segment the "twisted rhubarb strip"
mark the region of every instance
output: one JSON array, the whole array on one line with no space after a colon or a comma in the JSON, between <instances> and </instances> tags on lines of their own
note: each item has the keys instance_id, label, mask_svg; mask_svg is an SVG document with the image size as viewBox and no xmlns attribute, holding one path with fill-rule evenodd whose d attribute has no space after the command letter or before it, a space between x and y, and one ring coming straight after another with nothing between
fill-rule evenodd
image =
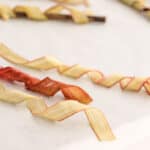
<instances>
[{"instance_id":1,"label":"twisted rhubarb strip","mask_svg":"<svg viewBox=\"0 0 150 150\"><path fill-rule=\"evenodd\" d=\"M101 111L93 107L82 104L74 100L65 101L59 102L52 106L48 106L44 101L44 100L39 98L39 97L34 96L18 91L12 90L5 88L1 83L0 85L0 100L5 102L17 104L22 102L26 102L27 103L27 107L31 112L34 115L42 118L47 119L51 121L60 121L65 119L71 116L76 113L83 111L86 115L88 119L90 125L93 130L97 136L98 139L101 140L112 140L115 138L107 121L105 117Z\"/></svg>"},{"instance_id":2,"label":"twisted rhubarb strip","mask_svg":"<svg viewBox=\"0 0 150 150\"><path fill-rule=\"evenodd\" d=\"M0 18L4 19L2 20L7 20L12 18L16 18L25 17L32 20L40 21L44 21L49 19L66 20L73 20L75 23L82 24L88 23L90 21L98 21L103 22L105 21L105 17L90 16L88 15L84 12L79 11L71 7L62 5L56 5L49 8L43 12L39 7L31 6L17 6L13 8L8 7L10 6L4 5L0 5ZM71 15L64 14L60 13L65 10L68 11Z\"/></svg>"},{"instance_id":3,"label":"twisted rhubarb strip","mask_svg":"<svg viewBox=\"0 0 150 150\"><path fill-rule=\"evenodd\" d=\"M94 83L101 86L109 88L119 83L122 90L134 91L137 92L144 88L149 95L150 93L150 79L149 77L145 78L135 77L131 77L120 75L112 75L108 76L102 75L104 74L99 71L90 69L88 69L79 65L68 66L64 64L60 61L52 57L42 57L31 61L24 58L15 53L8 48L3 44L0 44L0 56L6 60L12 63L29 68L30 68L38 70L42 70L57 69L58 72L62 75L73 78L77 79L86 74L87 74L90 80Z\"/></svg>"},{"instance_id":4,"label":"twisted rhubarb strip","mask_svg":"<svg viewBox=\"0 0 150 150\"><path fill-rule=\"evenodd\" d=\"M1 67L0 70L0 79L3 79L12 82L18 81L16 82L22 82L24 83L26 88L32 91L40 93L47 96L51 96L55 95L58 91L61 91L63 94L65 98L70 99L74 99L78 101L86 104L91 102L92 100L91 98L84 90L77 86L67 84L50 79L52 78L47 77L42 80L39 79L31 76L20 71L15 69L16 68L8 67Z\"/></svg>"},{"instance_id":5,"label":"twisted rhubarb strip","mask_svg":"<svg viewBox=\"0 0 150 150\"><path fill-rule=\"evenodd\" d=\"M150 18L150 8L145 5L145 2L147 1L143 0L120 0L120 1L129 6L142 13L143 14L148 18Z\"/></svg>"}]
</instances>

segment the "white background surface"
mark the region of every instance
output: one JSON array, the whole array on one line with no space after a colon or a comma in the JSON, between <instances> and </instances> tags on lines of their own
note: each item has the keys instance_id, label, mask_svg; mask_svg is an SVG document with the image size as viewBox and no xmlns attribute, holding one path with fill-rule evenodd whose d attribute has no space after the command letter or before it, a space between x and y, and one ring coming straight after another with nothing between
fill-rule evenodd
<instances>
[{"instance_id":1,"label":"white background surface","mask_svg":"<svg viewBox=\"0 0 150 150\"><path fill-rule=\"evenodd\" d=\"M65 63L70 65L79 63L84 66L98 69L102 71L106 74L116 73L134 76L149 76L150 53L149 48L150 26L150 22L131 9L121 4L116 0L91 0L92 10L97 14L107 15L108 19L106 24L98 24L76 25L72 23L59 22L55 21L43 22L36 22L24 20L11 20L7 22L0 21L0 41L4 43L16 52L30 59L39 57L45 55L51 55L61 60ZM93 85L93 84L84 77L77 81L60 76L54 71L43 72L41 73L21 68L21 69L38 77L50 76L58 80L79 85L89 92L94 100L91 105L95 106L104 112L117 138L117 140L113 142L98 142L95 136L89 126L83 113L79 113L68 119L60 123L53 123L33 117L23 105L14 106L2 103L0 103L0 149L9 150L44 150L59 150L102 149L104 150L109 149L129 150L135 149L137 150L150 148L150 97L143 92L139 93L122 92L117 85L112 89L107 89ZM31 1L25 0L16 1L12 0L0 0L4 3L13 5L18 4L36 4L42 8L46 8L52 4L51 2L44 0ZM52 98L53 102L63 99L62 95L58 94L56 98ZM0 64L7 66L7 62L3 60L0 60Z\"/></svg>"}]
</instances>

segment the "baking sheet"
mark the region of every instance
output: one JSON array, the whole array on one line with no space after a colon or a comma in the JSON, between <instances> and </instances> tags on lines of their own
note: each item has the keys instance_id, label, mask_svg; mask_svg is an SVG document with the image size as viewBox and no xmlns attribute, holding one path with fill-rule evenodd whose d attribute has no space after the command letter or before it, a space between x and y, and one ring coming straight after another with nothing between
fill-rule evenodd
<instances>
[{"instance_id":1,"label":"baking sheet","mask_svg":"<svg viewBox=\"0 0 150 150\"><path fill-rule=\"evenodd\" d=\"M45 55L50 55L55 57L68 65L80 64L86 67L99 69L107 75L117 73L126 75L147 77L150 73L149 69L150 59L149 43L150 31L150 22L140 15L131 9L123 5L116 0L97 0L93 1L91 0L91 8L95 14L103 15L107 15L107 23L103 24L93 23L95 24L79 25L67 22L50 21L46 22L36 22L22 19L18 20L11 20L6 22L0 21L0 41L4 43L13 50L26 58L33 59ZM149 128L150 124L150 97L143 91L139 93L124 92L119 89L119 85L110 89L106 89L92 84L86 77L84 77L76 81L59 75L55 70L51 71L43 72L34 71L17 67L40 78L47 76L53 77L55 79L78 85L82 87L91 94L94 100L92 105L102 110L108 119L113 130L117 137L117 140L113 142L98 142L95 136L89 126L85 116L81 113L77 114L70 118L60 123L52 123L32 116L29 111L25 108L23 104L15 106L0 102L0 116L1 120L0 127L0 148L6 150L24 150L28 149L45 150L51 149L55 150L80 149L120 149L141 149L141 146L144 150L150 146L150 132ZM53 4L52 2L45 0L39 0L35 1L27 0L0 0L1 3L10 4L10 5L21 4L36 5L41 7L42 9L47 8ZM55 98L52 98L53 102L54 103L64 98L59 93ZM0 58L0 64L6 66L10 64ZM11 87L13 85L7 85Z\"/></svg>"}]
</instances>

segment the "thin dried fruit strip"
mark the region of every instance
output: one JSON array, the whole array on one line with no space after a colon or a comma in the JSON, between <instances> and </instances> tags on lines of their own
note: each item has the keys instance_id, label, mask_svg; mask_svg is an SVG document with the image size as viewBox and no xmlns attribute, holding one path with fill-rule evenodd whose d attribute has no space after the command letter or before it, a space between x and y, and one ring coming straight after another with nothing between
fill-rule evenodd
<instances>
[{"instance_id":1,"label":"thin dried fruit strip","mask_svg":"<svg viewBox=\"0 0 150 150\"><path fill-rule=\"evenodd\" d=\"M65 64L53 57L42 57L31 61L24 58L15 53L8 48L3 44L1 44L0 47L0 56L8 61L21 66L38 70L42 70L57 69L58 72L62 75L73 78L77 79L86 74L92 82L98 85L109 88L117 84L119 84L122 90L134 91L137 92L144 88L149 95L150 93L150 79L149 77L145 78L135 77L131 77L120 75L116 75L104 76L102 72L95 70L86 68L79 65L77 65L69 66Z\"/></svg>"},{"instance_id":2,"label":"thin dried fruit strip","mask_svg":"<svg viewBox=\"0 0 150 150\"><path fill-rule=\"evenodd\" d=\"M105 22L105 17L101 16L97 16L89 15L87 13L80 11L68 6L62 5L56 5L49 8L44 11L42 11L39 7L33 6L26 6L22 5L12 8L6 5L0 5L0 18L7 20L13 18L23 18L21 17L27 18L33 20L40 21L44 21L49 19L62 20L73 20L75 23L82 24L88 23L92 21L101 22ZM71 14L65 14L61 12L64 11L64 10L69 12Z\"/></svg>"},{"instance_id":3,"label":"thin dried fruit strip","mask_svg":"<svg viewBox=\"0 0 150 150\"><path fill-rule=\"evenodd\" d=\"M33 20L37 20L38 21L39 20L40 21L49 19L43 14L43 13L40 9L39 7L29 6L16 6L13 10L14 14L19 14L21 17L21 15L25 16L30 19Z\"/></svg>"},{"instance_id":4,"label":"thin dried fruit strip","mask_svg":"<svg viewBox=\"0 0 150 150\"><path fill-rule=\"evenodd\" d=\"M12 82L18 81L16 82L22 82L24 83L26 88L32 91L40 93L47 96L51 96L55 95L58 91L61 91L66 99L74 99L83 103L87 104L91 102L92 100L91 98L84 90L77 86L67 84L57 81L50 79L52 78L47 77L42 80L39 79L31 76L20 71L15 69L16 68L8 67L1 67L0 70L0 79L3 79Z\"/></svg>"},{"instance_id":5,"label":"thin dried fruit strip","mask_svg":"<svg viewBox=\"0 0 150 150\"><path fill-rule=\"evenodd\" d=\"M146 17L150 19L150 7L147 7L146 5L146 1L144 0L120 0L120 1L129 6L140 12L146 16Z\"/></svg>"},{"instance_id":6,"label":"thin dried fruit strip","mask_svg":"<svg viewBox=\"0 0 150 150\"><path fill-rule=\"evenodd\" d=\"M57 5L55 6L50 8L45 11L45 14L49 16L49 15L54 14L58 14L65 9L69 11L71 13L73 21L76 23L81 24L88 23L89 21L89 17L88 19L87 15L82 12L70 7L68 7L61 5Z\"/></svg>"},{"instance_id":7,"label":"thin dried fruit strip","mask_svg":"<svg viewBox=\"0 0 150 150\"><path fill-rule=\"evenodd\" d=\"M38 97L27 94L20 91L7 89L8 88L4 87L0 82L0 100L6 102L16 104L23 102L26 102L27 106L27 107L33 115L43 118L45 118L51 121L60 121L65 119L79 112L83 112L86 113L87 118L91 127L97 136L99 140L114 140L115 138L109 125L105 117L101 111L93 107L82 104L74 100L64 101L59 102L51 106L49 106L45 103L43 99L41 99Z\"/></svg>"},{"instance_id":8,"label":"thin dried fruit strip","mask_svg":"<svg viewBox=\"0 0 150 150\"><path fill-rule=\"evenodd\" d=\"M15 15L9 6L0 5L0 18L3 18L4 20L8 20L10 17L13 18L15 17Z\"/></svg>"}]
</instances>

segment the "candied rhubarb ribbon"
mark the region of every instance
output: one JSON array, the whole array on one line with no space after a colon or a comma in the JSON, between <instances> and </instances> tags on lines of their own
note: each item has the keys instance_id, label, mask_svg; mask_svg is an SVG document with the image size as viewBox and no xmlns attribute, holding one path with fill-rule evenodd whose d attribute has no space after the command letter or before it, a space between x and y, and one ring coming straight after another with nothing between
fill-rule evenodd
<instances>
[{"instance_id":1,"label":"candied rhubarb ribbon","mask_svg":"<svg viewBox=\"0 0 150 150\"><path fill-rule=\"evenodd\" d=\"M101 111L93 107L82 104L74 100L64 101L59 102L51 106L48 106L43 99L41 99L38 97L27 94L20 91L7 89L8 88L4 87L0 82L0 100L5 102L17 104L22 102L26 102L27 106L27 107L31 112L34 115L43 118L45 118L51 121L60 121L65 119L71 116L76 113L83 111L86 115L90 125L93 130L97 136L98 139L101 140L111 140L115 139L115 138L107 121L105 117Z\"/></svg>"},{"instance_id":2,"label":"candied rhubarb ribbon","mask_svg":"<svg viewBox=\"0 0 150 150\"><path fill-rule=\"evenodd\" d=\"M2 20L7 20L13 18L19 18L24 17L33 20L40 21L44 21L49 19L64 20L73 20L75 23L80 24L84 24L92 21L101 22L105 22L105 17L97 16L93 16L89 15L85 12L80 11L68 6L60 5L56 5L49 8L43 12L39 7L33 6L23 6L23 5L12 8L6 5L0 5L0 18L4 19ZM67 11L71 14L64 14L61 12L65 10Z\"/></svg>"},{"instance_id":3,"label":"candied rhubarb ribbon","mask_svg":"<svg viewBox=\"0 0 150 150\"><path fill-rule=\"evenodd\" d=\"M79 101L83 103L89 103L93 100L91 98L84 90L77 86L65 84L65 83L60 82L50 79L52 78L46 77L45 79L41 80L37 78L31 76L20 71L15 69L16 68L8 67L1 67L0 70L0 79L8 80L8 81L12 82L19 81L17 82L22 82L24 83L26 88L32 91L40 93L47 96L51 96L55 95L58 91L61 91L63 94L65 98L70 99L74 99Z\"/></svg>"},{"instance_id":4,"label":"candied rhubarb ribbon","mask_svg":"<svg viewBox=\"0 0 150 150\"><path fill-rule=\"evenodd\" d=\"M150 8L145 5L145 0L120 0L120 1L129 6L140 12L146 16L148 18L150 18Z\"/></svg>"},{"instance_id":5,"label":"candied rhubarb ribbon","mask_svg":"<svg viewBox=\"0 0 150 150\"><path fill-rule=\"evenodd\" d=\"M131 77L120 75L114 75L106 76L101 72L96 70L88 69L79 65L77 65L69 66L64 64L60 61L52 57L42 57L31 61L24 58L16 54L3 44L1 44L0 47L0 56L6 60L15 64L26 67L39 70L45 70L54 69L56 68L59 73L65 76L77 79L86 74L87 74L90 80L94 83L101 86L109 88L119 83L122 90L134 91L137 92L144 88L149 95L150 93L150 79L149 77L145 78L135 77Z\"/></svg>"}]
</instances>

